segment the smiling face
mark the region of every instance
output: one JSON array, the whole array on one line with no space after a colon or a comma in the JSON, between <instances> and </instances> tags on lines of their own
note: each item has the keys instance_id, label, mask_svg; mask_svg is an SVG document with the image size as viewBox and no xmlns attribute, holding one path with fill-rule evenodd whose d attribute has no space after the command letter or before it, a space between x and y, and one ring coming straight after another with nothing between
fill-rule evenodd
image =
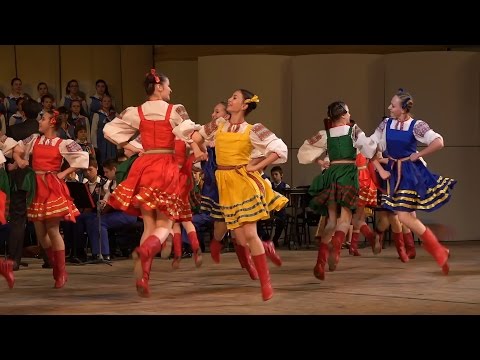
<instances>
[{"instance_id":1,"label":"smiling face","mask_svg":"<svg viewBox=\"0 0 480 360\"><path fill-rule=\"evenodd\" d=\"M390 112L390 117L397 119L399 119L402 114L406 112L405 111L402 107L402 102L400 98L396 95L391 99L391 102L388 108Z\"/></svg>"},{"instance_id":2,"label":"smiling face","mask_svg":"<svg viewBox=\"0 0 480 360\"><path fill-rule=\"evenodd\" d=\"M105 94L102 98L102 108L107 111L109 111L112 105L112 101L110 97L106 95Z\"/></svg>"},{"instance_id":3,"label":"smiling face","mask_svg":"<svg viewBox=\"0 0 480 360\"><path fill-rule=\"evenodd\" d=\"M228 113L225 105L221 103L219 103L214 107L213 112L211 115L212 120L215 120L221 117L228 120L229 116L230 116Z\"/></svg>"},{"instance_id":4,"label":"smiling face","mask_svg":"<svg viewBox=\"0 0 480 360\"><path fill-rule=\"evenodd\" d=\"M244 103L245 100L241 91L237 89L228 100L228 105L226 110L230 113L236 113L247 110L248 105Z\"/></svg>"}]
</instances>

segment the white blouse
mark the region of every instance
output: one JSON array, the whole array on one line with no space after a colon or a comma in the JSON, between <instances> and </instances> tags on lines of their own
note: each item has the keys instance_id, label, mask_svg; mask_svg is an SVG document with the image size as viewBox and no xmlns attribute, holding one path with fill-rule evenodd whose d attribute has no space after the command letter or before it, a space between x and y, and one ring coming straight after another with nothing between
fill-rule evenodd
<instances>
[{"instance_id":1,"label":"white blouse","mask_svg":"<svg viewBox=\"0 0 480 360\"><path fill-rule=\"evenodd\" d=\"M326 153L327 149L327 135L326 130L320 130L317 134L306 140L300 148L297 155L298 160L300 164L308 164L313 163L320 158ZM342 125L330 129L330 137L338 137L347 135L350 129L350 125ZM354 138L354 133L355 127L352 130L352 138L354 147L357 147L357 143Z\"/></svg>"},{"instance_id":2,"label":"white blouse","mask_svg":"<svg viewBox=\"0 0 480 360\"><path fill-rule=\"evenodd\" d=\"M7 135L3 135L1 136L0 137L0 150L2 154L0 158L0 163L4 163L6 160L5 161L5 156L11 158L13 154L13 150L17 144L18 142L16 141L12 138L5 136Z\"/></svg>"},{"instance_id":3,"label":"white blouse","mask_svg":"<svg viewBox=\"0 0 480 360\"><path fill-rule=\"evenodd\" d=\"M117 145L122 145L128 142L140 127L140 118L137 107L128 107L114 119L105 125L104 130L105 138ZM191 121L188 114L183 105L175 104L172 109L169 120L173 129L173 133L180 138L189 139L194 130L198 130L201 126ZM147 101L141 105L145 119L155 121L164 121L169 104L162 100L157 100L153 101Z\"/></svg>"},{"instance_id":4,"label":"white blouse","mask_svg":"<svg viewBox=\"0 0 480 360\"><path fill-rule=\"evenodd\" d=\"M378 150L382 152L386 150L386 126L389 119L387 118L382 121L371 136L367 137L363 132L358 135L357 141L359 144L359 148L363 155L364 155L368 158L372 158ZM428 146L433 141L438 138L442 138L442 136L431 129L427 123L421 120L417 120L414 126L413 132L416 140ZM410 118L409 120L402 122L394 119L392 121L390 129L394 129L407 132L410 127L411 123L414 119Z\"/></svg>"},{"instance_id":5,"label":"white blouse","mask_svg":"<svg viewBox=\"0 0 480 360\"><path fill-rule=\"evenodd\" d=\"M278 164L285 163L288 158L288 149L286 144L272 132L261 123L256 123L251 129L249 137L254 148L251 157L256 158L263 156L268 157L270 154L275 153L280 157L271 164ZM204 125L199 129L199 133L207 140L214 140L220 124L223 124L222 132L233 132L244 133L249 124L246 121L239 124L233 124L221 117Z\"/></svg>"},{"instance_id":6,"label":"white blouse","mask_svg":"<svg viewBox=\"0 0 480 360\"><path fill-rule=\"evenodd\" d=\"M26 139L19 141L18 144L25 152L25 158L29 157L33 150L34 144L37 138L41 136L39 144L54 146L56 145L58 141L62 140L59 146L60 153L65 159L69 164L72 167L80 169L87 169L89 162L89 155L87 152L83 151L79 144L72 140L71 139L63 140L58 137L51 139L46 138L44 135L34 134Z\"/></svg>"}]
</instances>

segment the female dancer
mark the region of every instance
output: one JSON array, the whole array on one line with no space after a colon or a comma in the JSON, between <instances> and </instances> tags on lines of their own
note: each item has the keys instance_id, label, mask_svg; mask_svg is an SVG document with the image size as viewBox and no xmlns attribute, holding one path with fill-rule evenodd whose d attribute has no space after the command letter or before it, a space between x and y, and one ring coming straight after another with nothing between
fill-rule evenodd
<instances>
[{"instance_id":1,"label":"female dancer","mask_svg":"<svg viewBox=\"0 0 480 360\"><path fill-rule=\"evenodd\" d=\"M64 180L69 174L74 172L78 169L86 169L88 165L88 156L74 140L62 140L56 135L61 123L57 111L46 111L39 122L39 130L43 135L35 134L24 140L20 141L14 150L13 157L21 169L29 165L28 157L33 154L32 168L35 173L35 195L27 210L27 216L34 224L37 237L48 255L49 261L53 268L53 276L55 280L55 288L62 288L67 280L67 274L65 268L65 245L59 231L59 222L63 220L75 222L75 217L81 215L74 204ZM60 172L63 159L69 163L70 167Z\"/></svg>"},{"instance_id":2,"label":"female dancer","mask_svg":"<svg viewBox=\"0 0 480 360\"><path fill-rule=\"evenodd\" d=\"M149 97L148 101L137 107L129 107L113 120L104 125L104 134L106 139L136 153L143 151L127 143L139 129L144 153L134 161L126 179L118 185L107 201L112 207L143 218L144 224L144 232L141 239L141 245L135 249L132 255L135 261L136 286L139 296L147 297L151 294L148 283L153 259L160 250L170 232L174 221L179 218L182 207L181 190L179 186L179 169L174 156L174 145L175 135L181 138L196 134L195 129L201 127L191 121L187 112L181 104L174 105L169 103L171 91L169 78L153 69L146 75L144 83L146 93ZM196 154L196 158L201 158L202 154Z\"/></svg>"},{"instance_id":3,"label":"female dancer","mask_svg":"<svg viewBox=\"0 0 480 360\"><path fill-rule=\"evenodd\" d=\"M284 163L287 159L287 147L285 143L263 125L259 123L254 125L249 124L244 120L249 113L256 108L260 98L244 88L235 91L228 101L227 111L232 115L229 120L218 118L203 126L198 133L193 134L192 139L201 141L205 140L215 140L216 150L217 170L215 174L219 195L219 204L228 229L233 230L237 242L244 246L248 245L260 280L263 300L266 301L272 298L273 294L264 246L258 236L256 222L270 217L269 211L282 209L287 204L288 199L272 190L260 175L259 171L272 163ZM266 156L262 161L251 161L251 155L254 148Z\"/></svg>"},{"instance_id":4,"label":"female dancer","mask_svg":"<svg viewBox=\"0 0 480 360\"><path fill-rule=\"evenodd\" d=\"M375 157L378 146L381 151L386 151L389 161L387 167L389 178L387 182L387 193L382 196L382 207L396 212L401 223L409 228L422 239L424 247L435 259L445 275L449 272L448 258L449 250L440 244L434 233L418 219L413 216L412 212L419 210L431 212L436 210L447 203L451 197L451 191L456 183L456 180L431 173L420 158L439 150L444 146L443 139L441 135L433 131L426 122L414 119L411 115L411 110L414 104L412 96L401 89L392 98L389 107L390 117L382 121L373 135L368 138L357 126L354 136L361 147L361 151L369 158ZM428 146L417 153L417 141L424 143Z\"/></svg>"}]
</instances>

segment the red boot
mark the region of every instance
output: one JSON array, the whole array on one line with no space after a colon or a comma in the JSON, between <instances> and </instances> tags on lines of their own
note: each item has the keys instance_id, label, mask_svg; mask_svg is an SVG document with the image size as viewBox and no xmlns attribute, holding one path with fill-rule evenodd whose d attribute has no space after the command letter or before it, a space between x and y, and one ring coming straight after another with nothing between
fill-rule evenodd
<instances>
[{"instance_id":1,"label":"red boot","mask_svg":"<svg viewBox=\"0 0 480 360\"><path fill-rule=\"evenodd\" d=\"M187 234L193 252L194 260L196 267L200 267L202 264L202 253L200 248L198 239L196 231L192 231Z\"/></svg>"},{"instance_id":2,"label":"red boot","mask_svg":"<svg viewBox=\"0 0 480 360\"><path fill-rule=\"evenodd\" d=\"M275 252L275 247L272 241L262 241L266 256L277 266L281 266L282 265L282 261L279 255Z\"/></svg>"},{"instance_id":3,"label":"red boot","mask_svg":"<svg viewBox=\"0 0 480 360\"><path fill-rule=\"evenodd\" d=\"M382 246L380 240L380 238L377 233L372 232L368 225L364 224L360 227L360 231L368 241L371 247L374 254L378 254L381 252Z\"/></svg>"},{"instance_id":4,"label":"red boot","mask_svg":"<svg viewBox=\"0 0 480 360\"><path fill-rule=\"evenodd\" d=\"M262 255L252 256L255 266L259 276L261 287L262 297L264 301L267 301L273 297L273 289L271 283L269 271L265 254L260 254Z\"/></svg>"},{"instance_id":5,"label":"red boot","mask_svg":"<svg viewBox=\"0 0 480 360\"><path fill-rule=\"evenodd\" d=\"M246 258L244 254L244 247L240 245L239 245L235 242L233 242L235 251L237 256L237 258L240 264L242 269L245 268L246 268Z\"/></svg>"},{"instance_id":6,"label":"red boot","mask_svg":"<svg viewBox=\"0 0 480 360\"><path fill-rule=\"evenodd\" d=\"M57 273L57 269L55 263L54 251L53 251L52 247L47 248L49 249L45 249L49 262L49 263L53 270L53 277L56 281L58 275Z\"/></svg>"},{"instance_id":7,"label":"red boot","mask_svg":"<svg viewBox=\"0 0 480 360\"><path fill-rule=\"evenodd\" d=\"M340 255L341 251L341 247L345 239L345 233L341 231L336 231L333 236L331 241L332 245L332 249L330 253L328 258L329 270L334 272L339 262Z\"/></svg>"},{"instance_id":8,"label":"red boot","mask_svg":"<svg viewBox=\"0 0 480 360\"><path fill-rule=\"evenodd\" d=\"M413 233L412 232L408 232L403 234L404 242L406 250L407 255L409 258L410 259L415 259L416 255Z\"/></svg>"},{"instance_id":9,"label":"red boot","mask_svg":"<svg viewBox=\"0 0 480 360\"><path fill-rule=\"evenodd\" d=\"M393 233L393 237L396 248L401 261L405 263L409 261L409 258L406 252L403 237L403 233L401 232L399 233Z\"/></svg>"},{"instance_id":10,"label":"red boot","mask_svg":"<svg viewBox=\"0 0 480 360\"><path fill-rule=\"evenodd\" d=\"M13 267L14 263L13 261L8 259L9 260L0 260L0 274L5 278L10 289L12 289L14 285L15 280L14 278Z\"/></svg>"},{"instance_id":11,"label":"red boot","mask_svg":"<svg viewBox=\"0 0 480 360\"><path fill-rule=\"evenodd\" d=\"M349 254L355 256L359 256L361 255L358 250L359 235L359 231L354 230L352 233L351 244L349 250Z\"/></svg>"},{"instance_id":12,"label":"red boot","mask_svg":"<svg viewBox=\"0 0 480 360\"><path fill-rule=\"evenodd\" d=\"M314 274L315 277L321 280L325 280L325 265L327 260L328 252L329 254L328 244L327 244L320 242L319 245L318 253L317 258L317 262L313 270Z\"/></svg>"},{"instance_id":13,"label":"red boot","mask_svg":"<svg viewBox=\"0 0 480 360\"><path fill-rule=\"evenodd\" d=\"M58 251L53 251L54 265L55 264L53 271L53 272L55 279L55 283L54 287L58 289L63 287L67 281L68 279L68 275L65 268L65 250L56 250ZM55 271L56 268L56 273Z\"/></svg>"},{"instance_id":14,"label":"red boot","mask_svg":"<svg viewBox=\"0 0 480 360\"><path fill-rule=\"evenodd\" d=\"M257 271L250 255L249 249L246 247L241 246L234 242L234 246L237 257L242 268L245 268L249 274L249 275L252 280L256 280L259 279Z\"/></svg>"},{"instance_id":15,"label":"red boot","mask_svg":"<svg viewBox=\"0 0 480 360\"><path fill-rule=\"evenodd\" d=\"M210 244L210 250L211 256L213 260L215 263L219 263L220 261L220 253L223 247L223 246L220 241L218 241L213 238L212 237Z\"/></svg>"},{"instance_id":16,"label":"red boot","mask_svg":"<svg viewBox=\"0 0 480 360\"><path fill-rule=\"evenodd\" d=\"M150 296L150 292L148 282L152 263L155 256L161 250L162 246L159 238L153 234L146 238L146 239L141 246L137 247L132 254L133 259L138 263L139 260L141 263L141 267L135 265L135 269L137 278L136 286L138 295L142 297L146 297Z\"/></svg>"},{"instance_id":17,"label":"red boot","mask_svg":"<svg viewBox=\"0 0 480 360\"><path fill-rule=\"evenodd\" d=\"M181 233L174 233L173 238L173 242L174 258L172 264L172 268L174 269L178 269L182 258L182 244Z\"/></svg>"},{"instance_id":18,"label":"red boot","mask_svg":"<svg viewBox=\"0 0 480 360\"><path fill-rule=\"evenodd\" d=\"M448 275L449 269L448 261L449 255L449 250L438 242L438 240L431 230L427 226L426 230L420 237L423 243L425 250L431 254L437 262L438 265L442 267L442 272L446 275Z\"/></svg>"}]
</instances>

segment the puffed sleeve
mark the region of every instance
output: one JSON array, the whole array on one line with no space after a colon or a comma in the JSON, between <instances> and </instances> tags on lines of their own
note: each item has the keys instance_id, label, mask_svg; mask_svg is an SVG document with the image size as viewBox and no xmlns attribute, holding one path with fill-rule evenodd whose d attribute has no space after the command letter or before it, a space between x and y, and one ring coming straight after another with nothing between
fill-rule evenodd
<instances>
[{"instance_id":1,"label":"puffed sleeve","mask_svg":"<svg viewBox=\"0 0 480 360\"><path fill-rule=\"evenodd\" d=\"M0 150L2 151L5 156L10 157L13 155L13 151L14 147L18 144L18 142L11 138L6 136L7 135L4 135L0 136Z\"/></svg>"},{"instance_id":2,"label":"puffed sleeve","mask_svg":"<svg viewBox=\"0 0 480 360\"><path fill-rule=\"evenodd\" d=\"M128 143L135 147L140 149L144 149L143 148L141 141L141 135L139 135L134 139L132 140Z\"/></svg>"},{"instance_id":3,"label":"puffed sleeve","mask_svg":"<svg viewBox=\"0 0 480 360\"><path fill-rule=\"evenodd\" d=\"M35 142L35 140L41 135L37 134L33 134L27 138L23 140L19 141L17 145L24 151L24 155L23 158L26 159L30 156L33 150L33 146Z\"/></svg>"},{"instance_id":4,"label":"puffed sleeve","mask_svg":"<svg viewBox=\"0 0 480 360\"><path fill-rule=\"evenodd\" d=\"M278 164L285 163L288 158L288 149L286 144L272 132L261 123L256 123L252 128L250 134L250 139L254 147L267 157L274 152L280 157L271 164Z\"/></svg>"},{"instance_id":5,"label":"puffed sleeve","mask_svg":"<svg viewBox=\"0 0 480 360\"><path fill-rule=\"evenodd\" d=\"M226 121L223 117L219 117L218 119L212 120L206 124L201 126L199 130L198 130L202 137L208 141L213 140L215 139L217 131L218 131L219 127L225 125Z\"/></svg>"},{"instance_id":6,"label":"puffed sleeve","mask_svg":"<svg viewBox=\"0 0 480 360\"><path fill-rule=\"evenodd\" d=\"M382 152L386 150L386 129L388 118L382 121L371 136L367 137L363 131L358 132L358 136L354 134L357 132L352 130L352 138L354 142L354 146L367 158L370 159L376 155L377 151L382 151ZM354 125L355 129L359 129L357 125Z\"/></svg>"},{"instance_id":7,"label":"puffed sleeve","mask_svg":"<svg viewBox=\"0 0 480 360\"><path fill-rule=\"evenodd\" d=\"M251 159L255 159L259 158L264 157L264 154L258 149L254 147L251 154Z\"/></svg>"},{"instance_id":8,"label":"puffed sleeve","mask_svg":"<svg viewBox=\"0 0 480 360\"><path fill-rule=\"evenodd\" d=\"M117 145L122 145L128 142L130 139L136 132L139 128L140 122L140 118L137 107L129 107L111 121L105 125L103 130L105 138L113 143Z\"/></svg>"},{"instance_id":9,"label":"puffed sleeve","mask_svg":"<svg viewBox=\"0 0 480 360\"><path fill-rule=\"evenodd\" d=\"M173 128L172 132L179 138L185 140L183 141L191 142L191 136L194 131L198 131L200 129L201 125L195 123L191 120L189 115L184 106L180 104L174 105L170 116L170 120Z\"/></svg>"},{"instance_id":10,"label":"puffed sleeve","mask_svg":"<svg viewBox=\"0 0 480 360\"><path fill-rule=\"evenodd\" d=\"M416 139L418 141L422 143L427 145L427 146L436 139L440 137L443 141L443 137L439 134L432 130L429 125L425 121L419 120L418 119L414 126L413 132Z\"/></svg>"},{"instance_id":11,"label":"puffed sleeve","mask_svg":"<svg viewBox=\"0 0 480 360\"><path fill-rule=\"evenodd\" d=\"M315 162L319 158L326 152L327 148L327 136L325 130L320 130L317 134L306 140L304 142L298 151L297 158L300 164L309 164Z\"/></svg>"},{"instance_id":12,"label":"puffed sleeve","mask_svg":"<svg viewBox=\"0 0 480 360\"><path fill-rule=\"evenodd\" d=\"M59 146L59 150L61 154L69 164L71 168L72 167L80 169L87 169L89 162L89 154L85 151L83 151L79 144L73 140L69 139L61 142Z\"/></svg>"}]
</instances>

